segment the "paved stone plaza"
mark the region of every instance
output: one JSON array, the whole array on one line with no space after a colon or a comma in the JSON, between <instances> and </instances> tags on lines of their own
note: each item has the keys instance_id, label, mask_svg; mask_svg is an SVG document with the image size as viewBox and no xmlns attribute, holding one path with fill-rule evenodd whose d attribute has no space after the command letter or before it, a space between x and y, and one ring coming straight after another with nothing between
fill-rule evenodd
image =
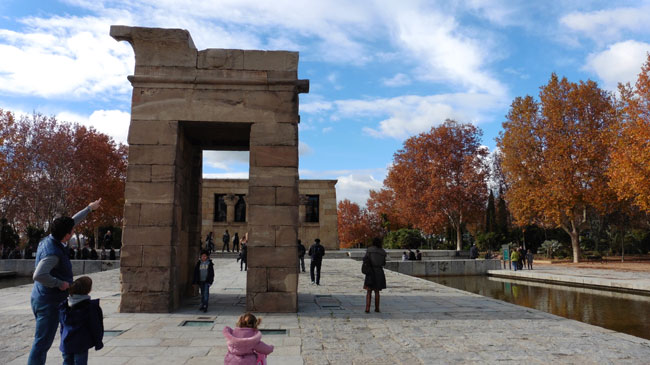
<instances>
[{"instance_id":1,"label":"paved stone plaza","mask_svg":"<svg viewBox=\"0 0 650 365\"><path fill-rule=\"evenodd\" d=\"M456 363L483 364L487 363L526 364L568 363L595 364L642 364L650 357L650 341L453 289L424 280L392 272L387 272L388 289L382 292L382 313L364 313L364 295L360 262L345 259L323 261L322 286L310 286L308 275L301 275L299 285L299 313L263 314L263 329L286 329L287 335L264 335L262 340L277 346L269 358L269 364L439 364ZM232 326L245 307L245 276L233 259L215 259L216 280L211 290L211 304L207 314L198 311L198 297L172 314L117 314L119 298L119 270L114 270L90 275L95 281L92 297L101 297L105 316L105 330L125 330L120 336L105 336L105 349L98 352L90 351L90 364L222 364L226 348L221 331L224 325ZM30 311L29 296L31 285L0 290L0 364L25 364L34 331L34 321ZM201 327L180 327L183 320L215 320L213 325ZM57 337L49 355L49 363L61 363Z\"/></svg>"}]
</instances>

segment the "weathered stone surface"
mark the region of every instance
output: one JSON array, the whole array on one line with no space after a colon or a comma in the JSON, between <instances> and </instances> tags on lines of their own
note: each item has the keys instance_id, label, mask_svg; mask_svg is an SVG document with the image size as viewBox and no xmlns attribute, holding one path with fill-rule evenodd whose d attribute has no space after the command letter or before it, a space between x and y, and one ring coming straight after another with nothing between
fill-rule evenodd
<instances>
[{"instance_id":1,"label":"weathered stone surface","mask_svg":"<svg viewBox=\"0 0 650 365\"><path fill-rule=\"evenodd\" d=\"M125 203L124 210L123 226L135 226L139 225L139 221L140 211L141 204L137 203Z\"/></svg>"},{"instance_id":2,"label":"weathered stone surface","mask_svg":"<svg viewBox=\"0 0 650 365\"><path fill-rule=\"evenodd\" d=\"M263 70L286 71L297 71L298 61L298 52L274 51L266 51L248 50L244 52L244 63L243 68L249 70Z\"/></svg>"},{"instance_id":3,"label":"weathered stone surface","mask_svg":"<svg viewBox=\"0 0 650 365\"><path fill-rule=\"evenodd\" d=\"M131 164L133 165L128 165L127 170L127 182L147 182L151 181L151 165L139 165Z\"/></svg>"},{"instance_id":4,"label":"weathered stone surface","mask_svg":"<svg viewBox=\"0 0 650 365\"><path fill-rule=\"evenodd\" d=\"M262 222L269 225L292 225L297 223L298 215L298 210L296 206L275 206L249 205L249 218L251 222Z\"/></svg>"},{"instance_id":5,"label":"weathered stone surface","mask_svg":"<svg viewBox=\"0 0 650 365\"><path fill-rule=\"evenodd\" d=\"M286 246L290 247L293 246L297 246L298 235L298 231L297 227L293 226L277 226L276 229L275 246Z\"/></svg>"},{"instance_id":6,"label":"weathered stone surface","mask_svg":"<svg viewBox=\"0 0 650 365\"><path fill-rule=\"evenodd\" d=\"M261 246L271 247L275 247L275 230L274 226L270 225L248 225L249 243L249 247L256 246L263 247Z\"/></svg>"},{"instance_id":7,"label":"weathered stone surface","mask_svg":"<svg viewBox=\"0 0 650 365\"><path fill-rule=\"evenodd\" d=\"M298 278L297 267L295 266L291 268L268 268L268 292L296 292L298 283Z\"/></svg>"},{"instance_id":8,"label":"weathered stone surface","mask_svg":"<svg viewBox=\"0 0 650 365\"><path fill-rule=\"evenodd\" d=\"M176 159L177 147L174 145L131 145L129 148L129 165L157 165L168 164Z\"/></svg>"},{"instance_id":9,"label":"weathered stone surface","mask_svg":"<svg viewBox=\"0 0 650 365\"><path fill-rule=\"evenodd\" d=\"M171 203L174 201L174 183L172 182L151 183L135 182L127 182L125 188L125 198L128 203L160 203L158 204Z\"/></svg>"},{"instance_id":10,"label":"weathered stone surface","mask_svg":"<svg viewBox=\"0 0 650 365\"><path fill-rule=\"evenodd\" d=\"M249 172L249 184L251 187L262 186L283 186L288 187L295 186L298 182L298 171L297 167L276 168L270 167L260 167L251 165Z\"/></svg>"},{"instance_id":11,"label":"weathered stone surface","mask_svg":"<svg viewBox=\"0 0 650 365\"><path fill-rule=\"evenodd\" d=\"M123 288L121 293L120 304L118 310L123 313L137 313L141 312L142 306L141 308L142 300L142 293L138 292L129 292Z\"/></svg>"},{"instance_id":12,"label":"weathered stone surface","mask_svg":"<svg viewBox=\"0 0 650 365\"><path fill-rule=\"evenodd\" d=\"M153 268L156 267L163 267L168 268L171 264L171 258L172 246L143 246L143 267Z\"/></svg>"},{"instance_id":13,"label":"weathered stone surface","mask_svg":"<svg viewBox=\"0 0 650 365\"><path fill-rule=\"evenodd\" d=\"M166 246L170 245L172 237L172 227L133 227L125 226L123 232L123 240L126 244L124 245L137 245L141 246L145 245L158 246Z\"/></svg>"},{"instance_id":14,"label":"weathered stone surface","mask_svg":"<svg viewBox=\"0 0 650 365\"><path fill-rule=\"evenodd\" d=\"M175 167L172 163L168 165L151 165L151 182L167 182L174 181L175 173Z\"/></svg>"},{"instance_id":15,"label":"weathered stone surface","mask_svg":"<svg viewBox=\"0 0 650 365\"><path fill-rule=\"evenodd\" d=\"M136 65L143 66L196 66L197 51L188 30L178 29L148 28L141 27L115 26L111 26L110 35L115 39L119 41L127 40L133 47L136 57Z\"/></svg>"},{"instance_id":16,"label":"weathered stone surface","mask_svg":"<svg viewBox=\"0 0 650 365\"><path fill-rule=\"evenodd\" d=\"M250 205L271 205L275 204L275 187L267 187L251 186L249 189L249 195L248 193L247 203Z\"/></svg>"},{"instance_id":17,"label":"weathered stone surface","mask_svg":"<svg viewBox=\"0 0 650 365\"><path fill-rule=\"evenodd\" d=\"M296 247L259 247L251 246L248 251L248 265L252 268L287 268L297 266L297 251Z\"/></svg>"},{"instance_id":18,"label":"weathered stone surface","mask_svg":"<svg viewBox=\"0 0 650 365\"><path fill-rule=\"evenodd\" d=\"M163 121L141 120L132 120L129 128L128 141L129 145L176 145L178 136L177 138L178 121Z\"/></svg>"},{"instance_id":19,"label":"weathered stone surface","mask_svg":"<svg viewBox=\"0 0 650 365\"><path fill-rule=\"evenodd\" d=\"M298 206L298 187L277 187L275 193L275 205L281 205Z\"/></svg>"},{"instance_id":20,"label":"weathered stone surface","mask_svg":"<svg viewBox=\"0 0 650 365\"><path fill-rule=\"evenodd\" d=\"M268 277L267 272L267 268L257 268L249 267L247 271L246 290L248 292L267 292L267 279Z\"/></svg>"},{"instance_id":21,"label":"weathered stone surface","mask_svg":"<svg viewBox=\"0 0 650 365\"><path fill-rule=\"evenodd\" d=\"M250 91L245 92L244 107L254 110L266 110L281 113L298 113L297 106L294 100L295 96L294 92L280 92L258 91Z\"/></svg>"},{"instance_id":22,"label":"weathered stone surface","mask_svg":"<svg viewBox=\"0 0 650 365\"><path fill-rule=\"evenodd\" d=\"M167 293L149 293L142 293L141 310L142 312L151 313L166 313L171 310L169 294Z\"/></svg>"},{"instance_id":23,"label":"weathered stone surface","mask_svg":"<svg viewBox=\"0 0 650 365\"><path fill-rule=\"evenodd\" d=\"M262 167L291 167L298 168L298 151L297 147L291 146L251 146L250 156L251 160L251 166Z\"/></svg>"},{"instance_id":24,"label":"weathered stone surface","mask_svg":"<svg viewBox=\"0 0 650 365\"><path fill-rule=\"evenodd\" d=\"M122 246L120 253L120 264L121 268L128 267L142 267L143 251L143 246L132 243L129 243Z\"/></svg>"},{"instance_id":25,"label":"weathered stone surface","mask_svg":"<svg viewBox=\"0 0 650 365\"><path fill-rule=\"evenodd\" d=\"M206 49L198 53L198 60L197 67L201 69L243 69L244 62L243 64L244 50L224 49Z\"/></svg>"},{"instance_id":26,"label":"weathered stone surface","mask_svg":"<svg viewBox=\"0 0 650 365\"><path fill-rule=\"evenodd\" d=\"M142 203L140 209L141 218L139 224L142 226L169 226L173 225L174 221L174 204L169 203L167 204L146 204Z\"/></svg>"},{"instance_id":27,"label":"weathered stone surface","mask_svg":"<svg viewBox=\"0 0 650 365\"><path fill-rule=\"evenodd\" d=\"M255 123L251 125L251 145L258 146L298 146L298 127L296 123L275 123L261 122L259 123Z\"/></svg>"}]
</instances>

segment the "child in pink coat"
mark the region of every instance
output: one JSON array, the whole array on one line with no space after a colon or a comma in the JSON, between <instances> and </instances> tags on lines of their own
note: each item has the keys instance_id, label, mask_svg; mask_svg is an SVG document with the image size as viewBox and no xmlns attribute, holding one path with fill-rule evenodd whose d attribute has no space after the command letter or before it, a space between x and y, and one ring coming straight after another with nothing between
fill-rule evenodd
<instances>
[{"instance_id":1,"label":"child in pink coat","mask_svg":"<svg viewBox=\"0 0 650 365\"><path fill-rule=\"evenodd\" d=\"M224 365L257 365L259 356L262 363L266 364L266 355L270 354L274 348L272 345L268 345L261 341L261 333L257 328L261 322L261 318L259 319L249 312L240 317L234 330L227 326L223 329L223 333L227 341L228 351L225 357Z\"/></svg>"}]
</instances>

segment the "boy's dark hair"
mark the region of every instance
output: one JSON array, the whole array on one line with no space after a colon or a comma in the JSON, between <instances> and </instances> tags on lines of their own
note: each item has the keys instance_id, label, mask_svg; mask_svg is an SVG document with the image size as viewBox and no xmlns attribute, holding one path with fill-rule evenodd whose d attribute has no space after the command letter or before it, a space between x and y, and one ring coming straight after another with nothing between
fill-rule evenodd
<instances>
[{"instance_id":1,"label":"boy's dark hair","mask_svg":"<svg viewBox=\"0 0 650 365\"><path fill-rule=\"evenodd\" d=\"M210 256L208 251L206 250L202 250L200 254L201 256L205 254L206 255L209 257Z\"/></svg>"},{"instance_id":2,"label":"boy's dark hair","mask_svg":"<svg viewBox=\"0 0 650 365\"><path fill-rule=\"evenodd\" d=\"M382 247L382 239L378 237L374 237L376 238L373 238L372 243L373 246L380 248Z\"/></svg>"},{"instance_id":3,"label":"boy's dark hair","mask_svg":"<svg viewBox=\"0 0 650 365\"><path fill-rule=\"evenodd\" d=\"M75 294L85 295L89 294L92 289L92 279L87 276L82 276L74 281L70 287L69 287L68 291L70 295Z\"/></svg>"},{"instance_id":4,"label":"boy's dark hair","mask_svg":"<svg viewBox=\"0 0 650 365\"><path fill-rule=\"evenodd\" d=\"M69 217L59 217L52 222L51 231L52 236L59 241L63 239L67 234L71 233L73 229L75 224L73 219Z\"/></svg>"}]
</instances>

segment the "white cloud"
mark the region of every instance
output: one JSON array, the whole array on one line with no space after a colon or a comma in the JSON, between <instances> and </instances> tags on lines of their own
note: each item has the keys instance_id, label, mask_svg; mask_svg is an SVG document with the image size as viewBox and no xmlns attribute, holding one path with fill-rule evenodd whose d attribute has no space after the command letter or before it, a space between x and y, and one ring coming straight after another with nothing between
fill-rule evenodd
<instances>
[{"instance_id":1,"label":"white cloud","mask_svg":"<svg viewBox=\"0 0 650 365\"><path fill-rule=\"evenodd\" d=\"M313 148L311 147L306 143L302 141L299 141L299 156L304 156L313 154L314 152Z\"/></svg>"},{"instance_id":2,"label":"white cloud","mask_svg":"<svg viewBox=\"0 0 650 365\"><path fill-rule=\"evenodd\" d=\"M247 172L230 172L226 173L204 173L203 176L204 179L248 179L249 177L249 173Z\"/></svg>"},{"instance_id":3,"label":"white cloud","mask_svg":"<svg viewBox=\"0 0 650 365\"><path fill-rule=\"evenodd\" d=\"M646 5L642 5L638 7L617 8L587 12L573 12L561 18L559 22L572 30L592 39L598 42L605 42L619 40L625 32L631 32L645 34L650 31L650 6Z\"/></svg>"},{"instance_id":4,"label":"white cloud","mask_svg":"<svg viewBox=\"0 0 650 365\"><path fill-rule=\"evenodd\" d=\"M90 116L86 116L66 111L61 112L56 115L57 120L61 121L65 121L73 123L78 123L89 127L93 127L100 132L110 136L118 143L127 144L127 139L130 122L130 114L119 110L95 110Z\"/></svg>"},{"instance_id":5,"label":"white cloud","mask_svg":"<svg viewBox=\"0 0 650 365\"><path fill-rule=\"evenodd\" d=\"M299 109L301 113L319 113L331 110L333 106L331 102L323 101L315 101L311 102L300 103Z\"/></svg>"},{"instance_id":6,"label":"white cloud","mask_svg":"<svg viewBox=\"0 0 650 365\"><path fill-rule=\"evenodd\" d=\"M19 94L52 97L77 98L100 95L106 96L111 94L126 95L131 89L126 77L133 69L133 52L128 45L118 43L108 35L110 20L93 17L77 17L65 18L55 17L50 19L34 18L22 19L29 28L24 34L0 28L0 52L3 56L0 65L0 90Z\"/></svg>"},{"instance_id":7,"label":"white cloud","mask_svg":"<svg viewBox=\"0 0 650 365\"><path fill-rule=\"evenodd\" d=\"M641 68L647 57L647 53L650 52L650 44L631 40L610 45L606 50L598 53L593 53L588 56L584 69L596 74L603 82L604 87L611 90L615 90L619 82L625 83L627 82L634 83L638 74L641 72Z\"/></svg>"},{"instance_id":8,"label":"white cloud","mask_svg":"<svg viewBox=\"0 0 650 365\"><path fill-rule=\"evenodd\" d=\"M315 60L341 64L363 65L375 59L384 59L387 54L400 55L399 60L412 64L424 80L446 83L503 95L505 87L484 69L491 56L489 35L468 31L457 23L455 10L419 2L401 2L397 4L380 1L354 2L339 0L299 3L289 0L262 2L255 0L227 0L216 2L203 1L145 0L130 2L114 0L66 0L69 4L86 9L85 17L35 17L19 19L26 27L21 33L0 29L0 53L4 55L0 70L0 90L51 97L89 97L112 95L125 98L131 90L125 76L133 71L133 52L125 42L118 43L108 36L109 24L137 24L142 26L186 28L190 31L198 48L280 48L300 50L302 60ZM501 18L502 9L477 4L493 18ZM394 82L406 82L401 76Z\"/></svg>"},{"instance_id":9,"label":"white cloud","mask_svg":"<svg viewBox=\"0 0 650 365\"><path fill-rule=\"evenodd\" d=\"M468 88L472 92L480 91L498 95L506 95L506 87L484 69L491 55L490 48L491 40L486 36L482 39L474 35L463 34L463 28L459 26L454 16L429 9L410 9L404 10L397 8L396 12L391 17L394 21L392 33L396 44L405 49L416 59L420 60L419 72L422 79L437 82L450 82Z\"/></svg>"},{"instance_id":10,"label":"white cloud","mask_svg":"<svg viewBox=\"0 0 650 365\"><path fill-rule=\"evenodd\" d=\"M372 169L359 169L355 170L351 169L339 170L307 170L301 169L299 172L301 179L337 179L336 189L337 193L337 201L348 199L362 206L366 205L370 190L379 190L383 185L383 181L387 172L387 168L376 168Z\"/></svg>"},{"instance_id":11,"label":"white cloud","mask_svg":"<svg viewBox=\"0 0 650 365\"><path fill-rule=\"evenodd\" d=\"M380 121L377 128L364 128L365 132L376 137L387 137L400 139L429 130L432 126L442 123L446 119L454 119L461 122L480 122L484 120L483 113L501 105L503 100L497 96L485 94L458 93L427 96L419 96L411 95L385 99L361 100L348 100L336 101L337 113L347 116L356 116L361 117L387 115L386 119Z\"/></svg>"},{"instance_id":12,"label":"white cloud","mask_svg":"<svg viewBox=\"0 0 650 365\"><path fill-rule=\"evenodd\" d=\"M369 190L379 190L383 185L382 181L375 179L372 175L364 174L350 174L336 177L338 181L336 185L337 197L337 201L341 201L347 199L360 205L361 206L365 206L369 197Z\"/></svg>"},{"instance_id":13,"label":"white cloud","mask_svg":"<svg viewBox=\"0 0 650 365\"><path fill-rule=\"evenodd\" d=\"M228 173L240 173L233 171L238 167L240 168L245 167L247 170L249 163L249 151L203 151L203 163L204 167L210 167L216 169L224 170Z\"/></svg>"},{"instance_id":14,"label":"white cloud","mask_svg":"<svg viewBox=\"0 0 650 365\"><path fill-rule=\"evenodd\" d=\"M400 73L395 74L392 78L387 79L383 79L382 81L385 86L394 87L409 85L411 83L411 79L406 74Z\"/></svg>"}]
</instances>

